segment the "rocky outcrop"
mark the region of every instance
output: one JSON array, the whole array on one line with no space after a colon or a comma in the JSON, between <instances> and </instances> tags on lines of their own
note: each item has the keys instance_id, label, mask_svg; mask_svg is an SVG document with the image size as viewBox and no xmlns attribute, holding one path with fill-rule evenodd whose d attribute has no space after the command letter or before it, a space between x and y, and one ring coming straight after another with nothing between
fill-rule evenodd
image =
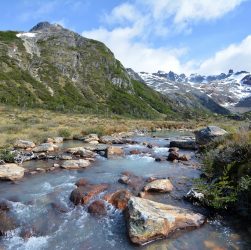
<instances>
[{"instance_id":1,"label":"rocky outcrop","mask_svg":"<svg viewBox=\"0 0 251 250\"><path fill-rule=\"evenodd\" d=\"M141 245L151 241L166 237L170 234L178 230L189 229L195 228L201 226L205 222L205 218L202 214L193 213L187 210L177 207L163 204L140 198L136 197L131 197L128 203L127 216L127 220L129 236L132 242Z\"/></svg>"},{"instance_id":2,"label":"rocky outcrop","mask_svg":"<svg viewBox=\"0 0 251 250\"><path fill-rule=\"evenodd\" d=\"M33 148L35 147L35 143L31 141L23 140L17 140L14 145L15 148L26 149Z\"/></svg>"},{"instance_id":3,"label":"rocky outcrop","mask_svg":"<svg viewBox=\"0 0 251 250\"><path fill-rule=\"evenodd\" d=\"M183 139L179 140L174 140L170 142L170 148L174 148L187 149L193 150L196 149L196 145L195 140L190 140L192 139L186 140L187 139Z\"/></svg>"},{"instance_id":4,"label":"rocky outcrop","mask_svg":"<svg viewBox=\"0 0 251 250\"><path fill-rule=\"evenodd\" d=\"M207 127L195 132L196 142L199 145L205 145L211 142L217 138L220 138L228 134L227 131L224 130L216 126L209 126Z\"/></svg>"},{"instance_id":5,"label":"rocky outcrop","mask_svg":"<svg viewBox=\"0 0 251 250\"><path fill-rule=\"evenodd\" d=\"M105 195L104 198L107 202L111 203L112 205L118 209L124 210L127 206L128 201L131 197L132 195L129 191L125 190L119 190L115 192L110 194Z\"/></svg>"},{"instance_id":6,"label":"rocky outcrop","mask_svg":"<svg viewBox=\"0 0 251 250\"><path fill-rule=\"evenodd\" d=\"M171 192L173 190L173 186L170 180L166 179L157 179L159 180L154 180L149 183L144 187L144 191L148 191L159 192L163 193L166 192Z\"/></svg>"},{"instance_id":7,"label":"rocky outcrop","mask_svg":"<svg viewBox=\"0 0 251 250\"><path fill-rule=\"evenodd\" d=\"M75 169L79 169L88 167L90 165L90 161L82 159L78 159L80 160L68 160L64 161L62 165L61 164L61 168L68 169L68 170Z\"/></svg>"},{"instance_id":8,"label":"rocky outcrop","mask_svg":"<svg viewBox=\"0 0 251 250\"><path fill-rule=\"evenodd\" d=\"M25 170L24 168L19 166L16 164L2 164L4 165L0 165L0 180L8 180L15 181L23 178Z\"/></svg>"},{"instance_id":9,"label":"rocky outcrop","mask_svg":"<svg viewBox=\"0 0 251 250\"><path fill-rule=\"evenodd\" d=\"M33 149L33 152L37 153L44 152L52 152L57 149L58 149L58 146L52 143L44 143L39 145Z\"/></svg>"}]
</instances>

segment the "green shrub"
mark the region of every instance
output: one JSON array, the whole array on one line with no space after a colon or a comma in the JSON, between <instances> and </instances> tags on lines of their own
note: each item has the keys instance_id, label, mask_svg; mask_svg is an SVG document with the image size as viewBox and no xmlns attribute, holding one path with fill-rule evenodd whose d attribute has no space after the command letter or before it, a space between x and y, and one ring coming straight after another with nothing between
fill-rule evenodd
<instances>
[{"instance_id":1,"label":"green shrub","mask_svg":"<svg viewBox=\"0 0 251 250\"><path fill-rule=\"evenodd\" d=\"M71 137L71 131L70 133L69 129L65 128L64 129L60 129L58 132L58 135L61 137L67 138Z\"/></svg>"},{"instance_id":2,"label":"green shrub","mask_svg":"<svg viewBox=\"0 0 251 250\"><path fill-rule=\"evenodd\" d=\"M14 163L14 159L16 155L16 154L11 152L11 151L7 149L2 149L4 150L0 150L0 160L2 160L7 163Z\"/></svg>"}]
</instances>

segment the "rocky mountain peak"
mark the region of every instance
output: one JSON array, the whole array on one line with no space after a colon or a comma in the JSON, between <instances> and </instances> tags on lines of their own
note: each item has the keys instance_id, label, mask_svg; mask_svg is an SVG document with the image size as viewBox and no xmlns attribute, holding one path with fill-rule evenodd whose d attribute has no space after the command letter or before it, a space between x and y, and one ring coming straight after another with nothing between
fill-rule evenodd
<instances>
[{"instance_id":1,"label":"rocky mountain peak","mask_svg":"<svg viewBox=\"0 0 251 250\"><path fill-rule=\"evenodd\" d=\"M52 24L46 21L44 22L40 22L31 29L30 32L51 32L49 31L54 32L59 31L63 29L64 29L61 25L57 24Z\"/></svg>"}]
</instances>

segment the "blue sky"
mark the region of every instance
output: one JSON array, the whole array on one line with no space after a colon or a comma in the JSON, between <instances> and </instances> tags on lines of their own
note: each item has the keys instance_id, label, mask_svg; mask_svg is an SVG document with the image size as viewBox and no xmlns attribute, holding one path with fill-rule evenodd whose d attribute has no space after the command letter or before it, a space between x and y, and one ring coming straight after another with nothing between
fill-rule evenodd
<instances>
[{"instance_id":1,"label":"blue sky","mask_svg":"<svg viewBox=\"0 0 251 250\"><path fill-rule=\"evenodd\" d=\"M6 1L0 0L1 13L0 30L15 30L26 31L42 20L60 24L85 36L103 41L114 53L117 58L127 67L131 67L137 71L144 71L153 72L159 70L182 72L188 73L197 72L205 74L214 74L226 71L230 68L237 70L246 70L251 71L251 17L250 13L251 7L251 0L145 0L131 0L125 1L115 0L11 0Z\"/></svg>"}]
</instances>

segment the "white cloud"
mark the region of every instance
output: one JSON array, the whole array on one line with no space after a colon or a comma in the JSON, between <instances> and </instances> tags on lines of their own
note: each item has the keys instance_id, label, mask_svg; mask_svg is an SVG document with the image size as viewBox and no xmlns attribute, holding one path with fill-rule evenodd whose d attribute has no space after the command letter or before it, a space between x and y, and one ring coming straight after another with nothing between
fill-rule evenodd
<instances>
[{"instance_id":1,"label":"white cloud","mask_svg":"<svg viewBox=\"0 0 251 250\"><path fill-rule=\"evenodd\" d=\"M215 74L223 72L227 72L230 68L232 68L236 71L244 70L251 71L251 35L249 35L243 40L238 44L232 44L226 48L222 50L217 52L213 57L206 60L199 66L198 71L199 72L205 74L209 73L211 74Z\"/></svg>"},{"instance_id":2,"label":"white cloud","mask_svg":"<svg viewBox=\"0 0 251 250\"><path fill-rule=\"evenodd\" d=\"M131 67L137 71L144 71L153 72L159 70L171 70L180 73L189 73L198 71L203 72L207 70L211 73L215 71L217 67L211 61L219 61L219 54L214 55L216 59L209 59L200 65L196 62L192 61L185 63L181 63L181 57L185 54L188 49L184 47L180 48L160 47L153 46L150 42L153 36L155 41L158 37L172 35L178 32L182 32L191 33L193 26L196 22L214 20L223 16L227 13L233 10L245 0L218 0L216 1L206 0L135 0L134 4L127 2L117 6L110 12L105 14L102 19L102 23L99 28L82 32L83 36L99 40L105 43L114 53L117 58L127 67ZM224 52L222 58L228 56ZM222 66L217 69L225 68ZM234 64L231 68L238 64Z\"/></svg>"}]
</instances>

